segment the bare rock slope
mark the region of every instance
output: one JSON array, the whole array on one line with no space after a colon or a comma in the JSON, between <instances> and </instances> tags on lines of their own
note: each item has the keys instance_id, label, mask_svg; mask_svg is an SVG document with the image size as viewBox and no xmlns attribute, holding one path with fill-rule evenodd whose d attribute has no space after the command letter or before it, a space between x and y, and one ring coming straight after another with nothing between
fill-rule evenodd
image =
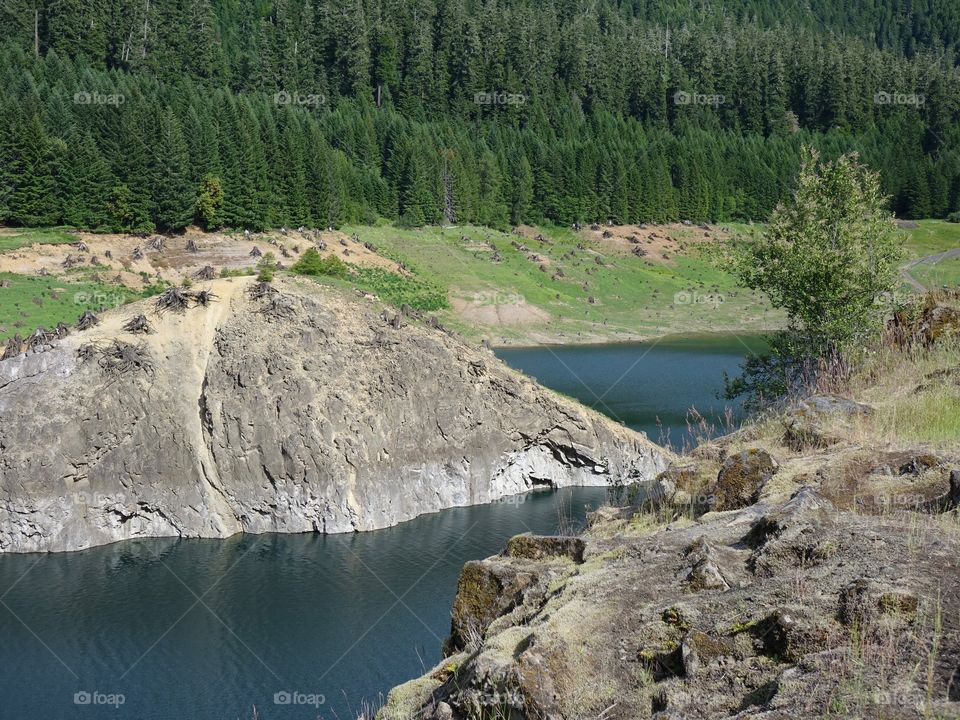
<instances>
[{"instance_id":1,"label":"bare rock slope","mask_svg":"<svg viewBox=\"0 0 960 720\"><path fill-rule=\"evenodd\" d=\"M668 465L668 453L631 431L541 387L501 364L494 355L411 318L397 318L375 301L296 279L279 279L270 294L254 298L251 278L236 278L203 284L218 297L213 304L159 314L150 300L109 313L96 328L73 333L49 348L0 362L0 551L30 552L78 549L128 538L152 536L224 537L239 532L342 532L379 528L447 507L486 502L539 485L604 485L612 480L651 479ZM122 328L137 313L145 313L153 332L133 335Z\"/></svg>"},{"instance_id":2,"label":"bare rock slope","mask_svg":"<svg viewBox=\"0 0 960 720\"><path fill-rule=\"evenodd\" d=\"M841 511L808 485L787 500L705 515L699 522L680 521L652 532L640 516L629 518L609 507L598 512L591 531L581 538L514 537L501 556L467 563L460 578L444 660L426 675L393 689L377 720L478 720L482 718L606 720L721 718L784 720L792 718L960 718L960 548L955 515L918 518L868 516Z\"/></svg>"}]
</instances>

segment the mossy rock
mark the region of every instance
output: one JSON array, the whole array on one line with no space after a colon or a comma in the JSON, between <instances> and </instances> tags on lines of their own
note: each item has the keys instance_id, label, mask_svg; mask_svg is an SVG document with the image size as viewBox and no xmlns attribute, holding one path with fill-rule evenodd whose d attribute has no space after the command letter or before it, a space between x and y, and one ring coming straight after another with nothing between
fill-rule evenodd
<instances>
[{"instance_id":1,"label":"mossy rock","mask_svg":"<svg viewBox=\"0 0 960 720\"><path fill-rule=\"evenodd\" d=\"M719 511L739 509L756 503L763 488L777 470L779 465L770 454L762 449L752 448L730 456L723 462L713 489L713 509Z\"/></svg>"},{"instance_id":2,"label":"mossy rock","mask_svg":"<svg viewBox=\"0 0 960 720\"><path fill-rule=\"evenodd\" d=\"M508 542L504 554L509 557L533 560L540 560L558 558L568 558L578 564L582 564L584 560L585 543L582 538L570 536L536 536L529 533L513 536Z\"/></svg>"},{"instance_id":3,"label":"mossy rock","mask_svg":"<svg viewBox=\"0 0 960 720\"><path fill-rule=\"evenodd\" d=\"M715 636L699 630L692 630L684 637L681 647L681 653L685 675L689 678L695 677L701 668L712 664L721 658L734 656L738 653L736 643L732 638Z\"/></svg>"},{"instance_id":4,"label":"mossy rock","mask_svg":"<svg viewBox=\"0 0 960 720\"><path fill-rule=\"evenodd\" d=\"M869 415L874 411L871 407L846 398L833 395L816 395L801 401L787 411L783 418L784 432L783 443L797 452L813 448L823 448L834 444L841 439L835 432L837 428L832 426L845 426L851 418Z\"/></svg>"},{"instance_id":5,"label":"mossy rock","mask_svg":"<svg viewBox=\"0 0 960 720\"><path fill-rule=\"evenodd\" d=\"M951 336L960 333L960 311L953 307L945 304L938 303L925 308L919 323L920 335L925 344L932 345Z\"/></svg>"},{"instance_id":6,"label":"mossy rock","mask_svg":"<svg viewBox=\"0 0 960 720\"><path fill-rule=\"evenodd\" d=\"M776 610L752 629L762 653L783 662L796 663L808 654L820 652L830 648L835 638L839 636L830 619L804 607L783 607Z\"/></svg>"},{"instance_id":7,"label":"mossy rock","mask_svg":"<svg viewBox=\"0 0 960 720\"><path fill-rule=\"evenodd\" d=\"M464 649L472 639L482 635L493 621L509 612L522 603L525 591L537 583L539 578L536 574L515 569L506 564L484 561L470 561L465 564L460 576L451 616L451 634L445 644L445 655Z\"/></svg>"}]
</instances>

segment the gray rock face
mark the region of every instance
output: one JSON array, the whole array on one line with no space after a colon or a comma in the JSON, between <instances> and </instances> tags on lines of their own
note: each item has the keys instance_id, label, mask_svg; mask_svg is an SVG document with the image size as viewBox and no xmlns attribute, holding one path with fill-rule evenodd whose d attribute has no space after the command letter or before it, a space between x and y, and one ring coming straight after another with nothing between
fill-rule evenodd
<instances>
[{"instance_id":1,"label":"gray rock face","mask_svg":"<svg viewBox=\"0 0 960 720\"><path fill-rule=\"evenodd\" d=\"M874 410L869 406L835 395L821 395L810 397L800 402L786 413L783 420L785 432L784 437L785 443L799 452L807 448L826 447L836 443L843 433L837 429L845 429L848 423L858 416L871 414Z\"/></svg>"},{"instance_id":2,"label":"gray rock face","mask_svg":"<svg viewBox=\"0 0 960 720\"><path fill-rule=\"evenodd\" d=\"M668 465L670 454L631 431L546 390L502 365L490 352L474 348L441 331L411 323L395 330L379 317L380 307L307 282L277 281L285 312L275 313L276 297L253 299L246 292L248 278L208 283L220 299L215 305L150 317L156 333L132 337L121 329L130 316L149 310L130 306L105 317L98 327L66 338L52 351L0 362L0 552L73 550L129 538L156 536L223 537L239 532L342 532L380 528L445 508L487 502L539 486L604 485L613 480L651 480ZM154 371L110 373L94 358L81 361L77 351L83 345L101 346L114 340L144 344Z\"/></svg>"}]
</instances>

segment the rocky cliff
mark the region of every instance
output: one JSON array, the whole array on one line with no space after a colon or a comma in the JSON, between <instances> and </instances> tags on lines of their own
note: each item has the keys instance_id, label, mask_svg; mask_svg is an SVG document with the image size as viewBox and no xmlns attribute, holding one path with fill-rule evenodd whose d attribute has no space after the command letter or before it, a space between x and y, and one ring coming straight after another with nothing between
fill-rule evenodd
<instances>
[{"instance_id":1,"label":"rocky cliff","mask_svg":"<svg viewBox=\"0 0 960 720\"><path fill-rule=\"evenodd\" d=\"M207 306L193 301L186 310L158 312L155 299L111 311L97 325L0 363L0 552L72 550L129 538L153 536L223 537L239 532L343 532L379 528L448 507L486 502L538 486L596 485L654 477L667 465L668 454L639 435L543 388L501 364L491 352L471 346L426 322L386 310L376 301L294 278L278 279L271 291L255 297L252 278L234 278L202 284L216 296ZM132 333L123 327L138 313L145 314L150 333Z\"/></svg>"}]
</instances>

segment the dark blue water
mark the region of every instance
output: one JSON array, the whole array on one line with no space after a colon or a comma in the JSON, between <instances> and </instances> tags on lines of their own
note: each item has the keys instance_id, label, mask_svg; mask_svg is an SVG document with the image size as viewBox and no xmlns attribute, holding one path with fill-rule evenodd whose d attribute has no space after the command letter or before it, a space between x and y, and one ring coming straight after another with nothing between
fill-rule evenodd
<instances>
[{"instance_id":1,"label":"dark blue water","mask_svg":"<svg viewBox=\"0 0 960 720\"><path fill-rule=\"evenodd\" d=\"M674 336L644 343L499 349L495 352L503 360L546 386L570 396L634 429L646 432L651 440L681 449L695 443L698 437L723 434L735 428L743 417L740 403L718 399L724 388L724 372L736 377L745 356L762 350L764 344L757 338L728 335L702 336Z\"/></svg>"},{"instance_id":2,"label":"dark blue water","mask_svg":"<svg viewBox=\"0 0 960 720\"><path fill-rule=\"evenodd\" d=\"M354 718L366 703L375 707L388 688L417 676L438 662L459 572L464 562L498 553L511 535L526 531L550 533L604 500L604 489L571 489L533 494L491 505L449 510L381 531L352 535L281 535L239 536L224 541L166 540L127 542L77 553L46 555L0 555L0 720L83 718L163 720L235 720L257 718ZM725 404L716 399L724 370L734 373L748 349L732 338L670 338L651 344L502 350L499 355L549 386L580 399L656 439L666 436L679 445L685 436L687 410L694 405L713 423L722 427Z\"/></svg>"},{"instance_id":3,"label":"dark blue water","mask_svg":"<svg viewBox=\"0 0 960 720\"><path fill-rule=\"evenodd\" d=\"M449 631L449 612L463 562L499 553L508 537L520 532L552 533L571 518L582 520L586 507L602 503L603 488L539 492L493 504L445 511L380 531L348 535L281 535L239 536L225 540L158 540L127 542L80 552L48 555L0 555L0 719L55 720L62 718L132 718L178 720L249 719L255 706L259 718L354 718L365 700L375 705L379 694L422 673L440 660L441 641Z\"/></svg>"}]
</instances>

